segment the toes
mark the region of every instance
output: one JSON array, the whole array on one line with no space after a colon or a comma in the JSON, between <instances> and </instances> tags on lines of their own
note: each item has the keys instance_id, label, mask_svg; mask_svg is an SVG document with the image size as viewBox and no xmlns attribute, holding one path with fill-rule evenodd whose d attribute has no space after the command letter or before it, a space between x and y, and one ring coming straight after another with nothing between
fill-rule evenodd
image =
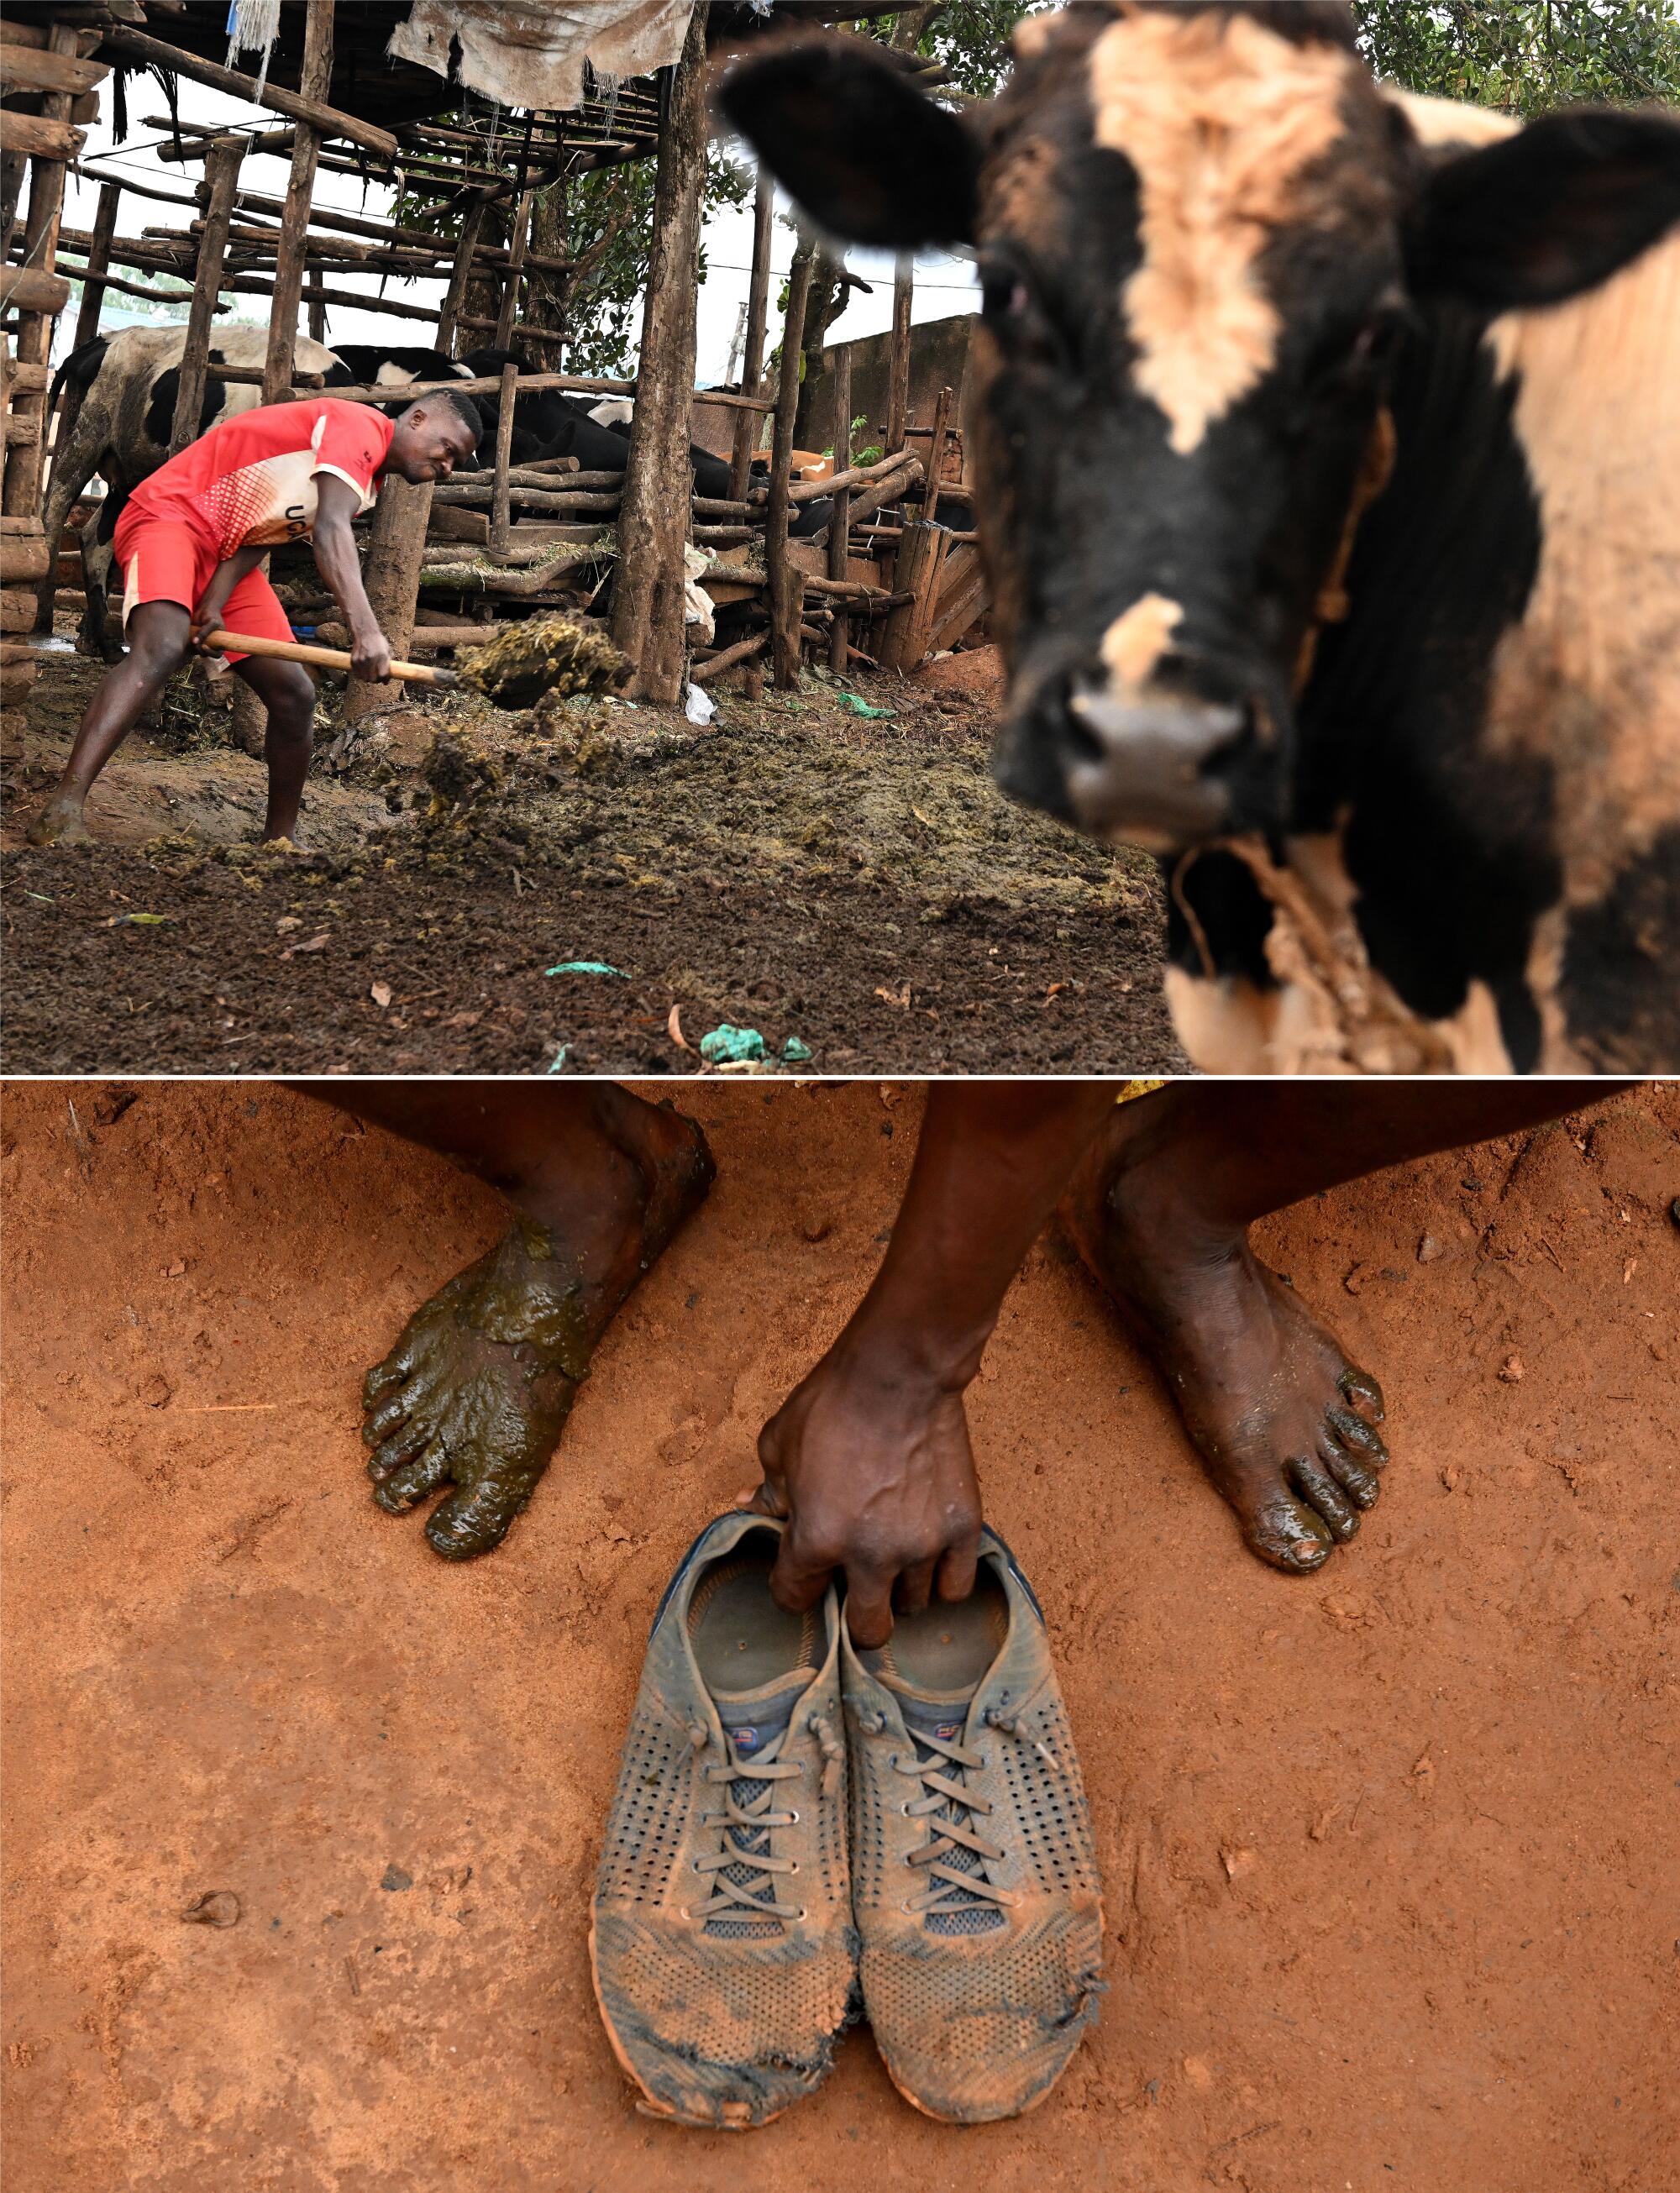
<instances>
[{"instance_id":1,"label":"toes","mask_svg":"<svg viewBox=\"0 0 1680 2193\"><path fill-rule=\"evenodd\" d=\"M386 1397L374 1406L364 1401L365 1415L362 1434L364 1443L371 1446L378 1446L403 1423L411 1407L413 1397L405 1382L393 1391L387 1389Z\"/></svg>"},{"instance_id":2,"label":"toes","mask_svg":"<svg viewBox=\"0 0 1680 2193\"><path fill-rule=\"evenodd\" d=\"M1326 1411L1327 1421L1341 1446L1352 1455L1379 1470L1389 1461L1388 1449L1381 1437L1365 1420L1348 1411L1332 1407Z\"/></svg>"},{"instance_id":3,"label":"toes","mask_svg":"<svg viewBox=\"0 0 1680 2193\"><path fill-rule=\"evenodd\" d=\"M1267 1563L1291 1573L1307 1573L1321 1566L1334 1548L1328 1526L1310 1504L1281 1494L1268 1503L1246 1534L1251 1549Z\"/></svg>"},{"instance_id":4,"label":"toes","mask_svg":"<svg viewBox=\"0 0 1680 2193\"><path fill-rule=\"evenodd\" d=\"M1368 1510L1375 1505L1380 1492L1380 1481L1363 1463L1347 1454L1327 1433L1320 1441L1319 1457L1329 1473L1358 1509Z\"/></svg>"},{"instance_id":5,"label":"toes","mask_svg":"<svg viewBox=\"0 0 1680 2193\"><path fill-rule=\"evenodd\" d=\"M1385 1420L1385 1406L1381 1389L1376 1379L1370 1373L1350 1366L1339 1376L1338 1385L1345 1398L1363 1411L1368 1423L1377 1423Z\"/></svg>"},{"instance_id":6,"label":"toes","mask_svg":"<svg viewBox=\"0 0 1680 2193\"><path fill-rule=\"evenodd\" d=\"M430 1430L424 1422L410 1421L395 1434L383 1441L369 1458L366 1467L368 1475L377 1484L387 1480L400 1467L424 1452L432 1437Z\"/></svg>"},{"instance_id":7,"label":"toes","mask_svg":"<svg viewBox=\"0 0 1680 2193\"><path fill-rule=\"evenodd\" d=\"M530 1484L486 1478L473 1487L456 1492L436 1508L426 1524L426 1536L436 1551L447 1560L465 1560L490 1550L502 1540L513 1520L529 1501Z\"/></svg>"},{"instance_id":8,"label":"toes","mask_svg":"<svg viewBox=\"0 0 1680 2193\"><path fill-rule=\"evenodd\" d=\"M376 1485L372 1497L384 1510L393 1514L406 1512L419 1500L437 1490L450 1478L448 1456L440 1444L433 1443L417 1457L393 1469L382 1482Z\"/></svg>"},{"instance_id":9,"label":"toes","mask_svg":"<svg viewBox=\"0 0 1680 2193\"><path fill-rule=\"evenodd\" d=\"M1322 1519L1335 1539L1344 1543L1356 1533L1359 1520L1357 1513L1322 1462L1315 1456L1293 1457L1286 1466L1287 1474L1301 1496Z\"/></svg>"}]
</instances>

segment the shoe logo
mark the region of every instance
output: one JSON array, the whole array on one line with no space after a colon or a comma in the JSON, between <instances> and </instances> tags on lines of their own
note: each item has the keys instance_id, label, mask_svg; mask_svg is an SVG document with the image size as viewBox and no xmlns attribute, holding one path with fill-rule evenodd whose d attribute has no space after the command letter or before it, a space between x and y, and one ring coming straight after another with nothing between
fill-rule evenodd
<instances>
[{"instance_id":1,"label":"shoe logo","mask_svg":"<svg viewBox=\"0 0 1680 2193\"><path fill-rule=\"evenodd\" d=\"M937 1725L935 1732L941 1740L949 1742L957 1740L962 1733L962 1725L955 1722Z\"/></svg>"},{"instance_id":2,"label":"shoe logo","mask_svg":"<svg viewBox=\"0 0 1680 2193\"><path fill-rule=\"evenodd\" d=\"M758 1748L760 1738L758 1731L754 1727L746 1726L735 1729L730 1732L737 1749L743 1752L754 1751Z\"/></svg>"}]
</instances>

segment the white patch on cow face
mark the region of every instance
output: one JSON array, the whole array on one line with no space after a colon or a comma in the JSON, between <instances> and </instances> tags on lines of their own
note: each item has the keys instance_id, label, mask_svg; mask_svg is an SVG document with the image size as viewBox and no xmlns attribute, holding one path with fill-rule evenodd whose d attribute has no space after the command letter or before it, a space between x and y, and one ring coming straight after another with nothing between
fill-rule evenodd
<instances>
[{"instance_id":1,"label":"white patch on cow face","mask_svg":"<svg viewBox=\"0 0 1680 2193\"><path fill-rule=\"evenodd\" d=\"M634 403L628 398L609 398L591 407L588 415L596 423L606 427L630 421L634 414Z\"/></svg>"},{"instance_id":2,"label":"white patch on cow face","mask_svg":"<svg viewBox=\"0 0 1680 2193\"><path fill-rule=\"evenodd\" d=\"M379 366L373 386L398 386L411 382L415 377L410 369L387 359Z\"/></svg>"},{"instance_id":3,"label":"white patch on cow face","mask_svg":"<svg viewBox=\"0 0 1680 2193\"><path fill-rule=\"evenodd\" d=\"M1150 684L1157 667L1184 616L1181 605L1152 592L1144 596L1108 626L1100 642L1099 655L1109 673L1117 697L1134 697Z\"/></svg>"},{"instance_id":4,"label":"white patch on cow face","mask_svg":"<svg viewBox=\"0 0 1680 2193\"><path fill-rule=\"evenodd\" d=\"M1126 155L1139 177L1141 264L1126 283L1123 300L1128 329L1138 350L1133 384L1167 415L1173 450L1193 452L1212 424L1259 382L1276 358L1281 321L1259 278L1258 260L1278 228L1299 214L1300 180L1344 132L1342 101L1359 68L1353 56L1332 46L1293 46L1245 14L1201 14L1183 20L1165 9L1122 16L1097 38L1089 60L1095 143Z\"/></svg>"}]
</instances>

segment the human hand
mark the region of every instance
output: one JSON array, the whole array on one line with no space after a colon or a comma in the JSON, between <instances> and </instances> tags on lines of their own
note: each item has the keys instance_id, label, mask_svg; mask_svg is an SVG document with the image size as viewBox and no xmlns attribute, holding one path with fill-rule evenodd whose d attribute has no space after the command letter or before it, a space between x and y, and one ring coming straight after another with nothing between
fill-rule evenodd
<instances>
[{"instance_id":1,"label":"human hand","mask_svg":"<svg viewBox=\"0 0 1680 2193\"><path fill-rule=\"evenodd\" d=\"M393 655L389 644L377 624L352 628L352 673L365 679L381 681L389 678Z\"/></svg>"},{"instance_id":2,"label":"human hand","mask_svg":"<svg viewBox=\"0 0 1680 2193\"><path fill-rule=\"evenodd\" d=\"M816 1366L763 1429L758 1447L765 1482L743 1503L788 1521L770 1585L779 1604L800 1612L817 1603L834 1568L845 1570L848 1624L855 1646L880 1646L892 1634L895 1585L901 1612L924 1612L935 1591L946 1600L966 1598L974 1583L982 1510L960 1390L909 1362L892 1346L847 1332Z\"/></svg>"}]
</instances>

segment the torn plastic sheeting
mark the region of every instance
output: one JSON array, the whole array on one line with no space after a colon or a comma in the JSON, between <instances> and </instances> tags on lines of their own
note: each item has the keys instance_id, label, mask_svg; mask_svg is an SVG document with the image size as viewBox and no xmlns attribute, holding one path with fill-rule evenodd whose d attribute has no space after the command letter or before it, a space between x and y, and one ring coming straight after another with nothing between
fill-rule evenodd
<instances>
[{"instance_id":1,"label":"torn plastic sheeting","mask_svg":"<svg viewBox=\"0 0 1680 2193\"><path fill-rule=\"evenodd\" d=\"M604 79L639 77L676 61L681 54L691 12L691 0L565 0L565 4L512 5L509 0L416 0L407 19L393 31L386 50L451 80L452 45L458 54L458 82L511 109L570 110L582 103L585 61Z\"/></svg>"},{"instance_id":2,"label":"torn plastic sheeting","mask_svg":"<svg viewBox=\"0 0 1680 2193\"><path fill-rule=\"evenodd\" d=\"M629 979L626 972L604 961L579 959L560 963L545 969L545 974L549 976L571 974Z\"/></svg>"}]
</instances>

